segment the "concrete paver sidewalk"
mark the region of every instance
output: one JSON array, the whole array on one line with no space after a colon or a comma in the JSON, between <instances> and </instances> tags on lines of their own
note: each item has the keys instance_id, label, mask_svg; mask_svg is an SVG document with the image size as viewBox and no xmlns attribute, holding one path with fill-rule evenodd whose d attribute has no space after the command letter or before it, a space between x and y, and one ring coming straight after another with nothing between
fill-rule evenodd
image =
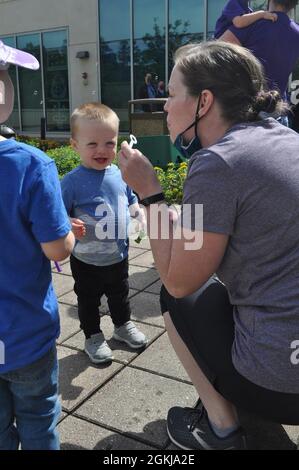
<instances>
[{"instance_id":1,"label":"concrete paver sidewalk","mask_svg":"<svg viewBox=\"0 0 299 470\"><path fill-rule=\"evenodd\" d=\"M132 318L149 339L148 347L141 352L132 351L127 346L112 339L113 326L109 315L107 301L103 302L100 310L103 315L101 325L106 338L113 352L114 359L110 365L93 365L83 351L84 336L79 327L76 296L73 292L73 282L68 261L62 264L62 274L53 269L54 286L57 294L60 307L61 325L61 334L58 340L58 349L60 365L60 389L63 411L59 426L62 449L131 450L175 449L167 436L165 419L169 408L176 405L193 406L197 399L196 391L178 360L169 342L160 312L159 301L159 291L161 283L153 262L148 240L143 240L140 246L133 243L130 249L130 299L132 310ZM290 449L299 444L299 426L282 426L264 422L252 416L242 413L241 420L251 437L251 444L253 449Z\"/></svg>"}]
</instances>

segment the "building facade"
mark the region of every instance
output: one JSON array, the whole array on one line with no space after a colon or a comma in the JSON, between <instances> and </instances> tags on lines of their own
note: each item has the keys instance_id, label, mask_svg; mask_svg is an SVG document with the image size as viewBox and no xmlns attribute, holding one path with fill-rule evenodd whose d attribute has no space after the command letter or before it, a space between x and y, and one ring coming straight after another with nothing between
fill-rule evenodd
<instances>
[{"instance_id":1,"label":"building facade","mask_svg":"<svg viewBox=\"0 0 299 470\"><path fill-rule=\"evenodd\" d=\"M216 20L227 0L50 0L0 0L0 37L5 43L33 53L41 63L40 71L36 72L11 67L11 73L15 86L16 93L13 113L8 124L20 132L33 134L39 132L41 117L46 117L48 135L67 134L69 130L69 119L71 110L84 102L99 100L113 108L118 114L121 120L121 131L128 130L128 100L138 98L146 73L151 73L155 80L167 83L172 66L172 54L177 47L192 41L201 41L212 37ZM251 3L254 8L265 8L266 0L253 0ZM299 66L294 72L294 78L299 78ZM299 17L299 12L294 11L294 18Z\"/></svg>"}]
</instances>

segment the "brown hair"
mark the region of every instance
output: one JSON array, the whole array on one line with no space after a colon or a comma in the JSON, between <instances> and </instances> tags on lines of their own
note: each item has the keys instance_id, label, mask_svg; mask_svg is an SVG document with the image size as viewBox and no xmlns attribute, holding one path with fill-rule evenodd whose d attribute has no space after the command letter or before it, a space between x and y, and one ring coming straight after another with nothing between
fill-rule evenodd
<instances>
[{"instance_id":1,"label":"brown hair","mask_svg":"<svg viewBox=\"0 0 299 470\"><path fill-rule=\"evenodd\" d=\"M284 114L287 108L281 100L279 92L274 90L270 91L267 90L262 66L250 51L240 46L219 41L210 41L197 44L190 44L182 47L177 50L174 58L175 64L183 75L183 81L190 96L199 96L203 89L209 89L214 95L222 110L222 117L229 122L234 123L259 120L258 114L262 111L276 115Z\"/></svg>"},{"instance_id":2,"label":"brown hair","mask_svg":"<svg viewBox=\"0 0 299 470\"><path fill-rule=\"evenodd\" d=\"M105 123L114 123L119 124L119 119L116 113L112 109L105 105L101 103L97 102L90 102L92 103L87 103L80 106L73 111L70 122L71 132L73 138L76 130L77 120L81 118L83 119Z\"/></svg>"},{"instance_id":3,"label":"brown hair","mask_svg":"<svg viewBox=\"0 0 299 470\"><path fill-rule=\"evenodd\" d=\"M285 11L288 12L298 4L298 0L273 0L274 5L280 6L284 7Z\"/></svg>"}]
</instances>

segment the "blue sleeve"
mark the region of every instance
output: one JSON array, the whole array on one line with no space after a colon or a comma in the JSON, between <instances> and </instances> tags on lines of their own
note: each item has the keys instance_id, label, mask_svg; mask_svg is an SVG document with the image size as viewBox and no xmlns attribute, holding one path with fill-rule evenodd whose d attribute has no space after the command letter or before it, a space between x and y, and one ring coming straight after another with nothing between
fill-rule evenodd
<instances>
[{"instance_id":1,"label":"blue sleeve","mask_svg":"<svg viewBox=\"0 0 299 470\"><path fill-rule=\"evenodd\" d=\"M68 215L72 217L73 203L74 199L73 192L73 188L71 183L71 179L70 179L67 174L61 181L61 188L63 201Z\"/></svg>"},{"instance_id":2,"label":"blue sleeve","mask_svg":"<svg viewBox=\"0 0 299 470\"><path fill-rule=\"evenodd\" d=\"M129 206L138 202L137 196L135 194L129 186L127 186L127 194L129 205Z\"/></svg>"},{"instance_id":3,"label":"blue sleeve","mask_svg":"<svg viewBox=\"0 0 299 470\"><path fill-rule=\"evenodd\" d=\"M67 235L70 230L70 223L62 200L60 184L55 163L52 161L46 164L38 175L33 184L31 189L29 209L29 220L31 224L31 229L35 238L40 243L44 243L54 241Z\"/></svg>"}]
</instances>

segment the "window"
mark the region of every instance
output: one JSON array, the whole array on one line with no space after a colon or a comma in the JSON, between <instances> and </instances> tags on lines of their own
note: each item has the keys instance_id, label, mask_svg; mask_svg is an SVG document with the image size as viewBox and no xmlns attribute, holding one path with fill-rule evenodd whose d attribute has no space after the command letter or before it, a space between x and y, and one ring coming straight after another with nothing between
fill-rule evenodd
<instances>
[{"instance_id":1,"label":"window","mask_svg":"<svg viewBox=\"0 0 299 470\"><path fill-rule=\"evenodd\" d=\"M169 0L169 75L173 65L173 54L178 47L191 42L198 42L204 40L205 22L204 0L187 0L183 1L179 0Z\"/></svg>"},{"instance_id":2,"label":"window","mask_svg":"<svg viewBox=\"0 0 299 470\"><path fill-rule=\"evenodd\" d=\"M99 0L100 14L100 52L101 74L101 92L102 102L113 109L118 115L120 119L120 130L128 130L128 102L131 98L130 51L130 4L129 0Z\"/></svg>"},{"instance_id":3,"label":"window","mask_svg":"<svg viewBox=\"0 0 299 470\"><path fill-rule=\"evenodd\" d=\"M226 0L209 0L208 3L208 20L207 39L208 39L213 37L216 23L217 20L220 16L224 7L227 2Z\"/></svg>"},{"instance_id":4,"label":"window","mask_svg":"<svg viewBox=\"0 0 299 470\"><path fill-rule=\"evenodd\" d=\"M43 114L43 98L42 83L41 70L34 71L20 67L18 69L19 80L22 129L28 131L39 131L40 127L40 121ZM34 55L40 63L40 34L29 34L31 35L17 36L17 48L21 49Z\"/></svg>"},{"instance_id":5,"label":"window","mask_svg":"<svg viewBox=\"0 0 299 470\"><path fill-rule=\"evenodd\" d=\"M160 0L134 0L134 94L135 98L143 97L142 89L145 85L144 79L146 74L152 74L153 86L157 86L158 81L165 81L165 2Z\"/></svg>"},{"instance_id":6,"label":"window","mask_svg":"<svg viewBox=\"0 0 299 470\"><path fill-rule=\"evenodd\" d=\"M66 31L55 31L51 32L46 32L42 34L43 53L44 81L47 131L64 131L69 130L69 101L68 78L67 49L67 40Z\"/></svg>"}]
</instances>

